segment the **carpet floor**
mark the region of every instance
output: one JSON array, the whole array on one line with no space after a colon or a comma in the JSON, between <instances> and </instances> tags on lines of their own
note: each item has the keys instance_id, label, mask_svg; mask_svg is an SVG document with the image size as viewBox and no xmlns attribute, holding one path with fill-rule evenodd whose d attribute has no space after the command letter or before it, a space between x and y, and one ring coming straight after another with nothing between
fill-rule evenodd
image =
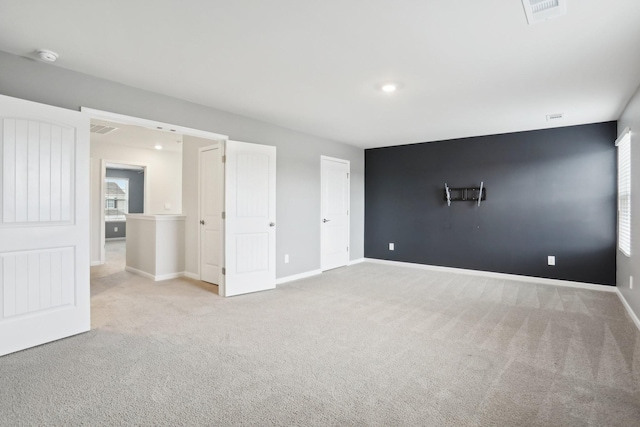
<instances>
[{"instance_id":1,"label":"carpet floor","mask_svg":"<svg viewBox=\"0 0 640 427\"><path fill-rule=\"evenodd\" d=\"M90 332L0 358L0 426L39 425L165 425L442 426L640 426L640 334L614 293L542 285L365 263L279 286L276 290L223 299L216 294L216 287L185 278L155 283L112 266L92 270L92 328Z\"/></svg>"}]
</instances>

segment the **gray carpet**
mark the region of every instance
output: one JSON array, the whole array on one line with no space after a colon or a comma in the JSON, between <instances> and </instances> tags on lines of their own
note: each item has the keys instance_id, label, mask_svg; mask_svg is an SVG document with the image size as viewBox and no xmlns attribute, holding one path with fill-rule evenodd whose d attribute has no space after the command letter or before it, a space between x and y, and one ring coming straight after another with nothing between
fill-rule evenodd
<instances>
[{"instance_id":1,"label":"gray carpet","mask_svg":"<svg viewBox=\"0 0 640 427\"><path fill-rule=\"evenodd\" d=\"M95 268L92 274L92 332L0 358L0 425L264 425L503 426L640 426L640 336L615 294L475 277L364 263L280 286L276 290L225 299L216 296L215 287L184 279L155 283L112 267Z\"/></svg>"}]
</instances>

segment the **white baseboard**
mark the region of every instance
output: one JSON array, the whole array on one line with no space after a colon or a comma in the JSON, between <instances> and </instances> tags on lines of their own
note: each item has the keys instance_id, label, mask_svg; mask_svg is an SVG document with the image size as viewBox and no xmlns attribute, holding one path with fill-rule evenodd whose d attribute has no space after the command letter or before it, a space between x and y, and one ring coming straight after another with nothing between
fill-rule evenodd
<instances>
[{"instance_id":1,"label":"white baseboard","mask_svg":"<svg viewBox=\"0 0 640 427\"><path fill-rule=\"evenodd\" d=\"M360 259L350 260L347 265L349 266L365 262L367 260L364 258L358 258Z\"/></svg>"},{"instance_id":2,"label":"white baseboard","mask_svg":"<svg viewBox=\"0 0 640 427\"><path fill-rule=\"evenodd\" d=\"M171 279L180 278L185 276L185 272L175 272L177 273L172 273L161 275L156 275L154 280L157 281L167 280Z\"/></svg>"},{"instance_id":3,"label":"white baseboard","mask_svg":"<svg viewBox=\"0 0 640 427\"><path fill-rule=\"evenodd\" d=\"M276 279L276 285L278 285L310 277L321 274L323 270L317 269L319 270L314 270L294 275L284 277Z\"/></svg>"},{"instance_id":4,"label":"white baseboard","mask_svg":"<svg viewBox=\"0 0 640 427\"><path fill-rule=\"evenodd\" d=\"M122 241L126 240L126 237L117 237L113 238L105 238L105 241Z\"/></svg>"},{"instance_id":5,"label":"white baseboard","mask_svg":"<svg viewBox=\"0 0 640 427\"><path fill-rule=\"evenodd\" d=\"M127 271L141 276L155 281L159 281L172 279L181 277L185 276L185 272L179 272L161 275L153 275L149 273L143 271L126 265L125 270Z\"/></svg>"},{"instance_id":6,"label":"white baseboard","mask_svg":"<svg viewBox=\"0 0 640 427\"><path fill-rule=\"evenodd\" d=\"M617 294L628 313L631 318L638 329L639 331L640 329L640 319L633 310L620 290L616 287Z\"/></svg>"},{"instance_id":7,"label":"white baseboard","mask_svg":"<svg viewBox=\"0 0 640 427\"><path fill-rule=\"evenodd\" d=\"M484 271L447 267L427 265L422 264L365 258L365 261L373 263L400 266L434 271L445 272L486 277L509 280L520 281L541 284L577 288L608 292L616 292L616 286L601 285L579 282L528 276Z\"/></svg>"},{"instance_id":8,"label":"white baseboard","mask_svg":"<svg viewBox=\"0 0 640 427\"><path fill-rule=\"evenodd\" d=\"M100 261L91 261L90 266L96 266L103 265L104 263Z\"/></svg>"},{"instance_id":9,"label":"white baseboard","mask_svg":"<svg viewBox=\"0 0 640 427\"><path fill-rule=\"evenodd\" d=\"M136 274L155 281L155 276L149 273L140 270L129 266L125 266L125 270L134 274Z\"/></svg>"},{"instance_id":10,"label":"white baseboard","mask_svg":"<svg viewBox=\"0 0 640 427\"><path fill-rule=\"evenodd\" d=\"M200 280L200 278L199 274L188 272L186 271L183 273L184 277L185 277L196 280Z\"/></svg>"}]
</instances>

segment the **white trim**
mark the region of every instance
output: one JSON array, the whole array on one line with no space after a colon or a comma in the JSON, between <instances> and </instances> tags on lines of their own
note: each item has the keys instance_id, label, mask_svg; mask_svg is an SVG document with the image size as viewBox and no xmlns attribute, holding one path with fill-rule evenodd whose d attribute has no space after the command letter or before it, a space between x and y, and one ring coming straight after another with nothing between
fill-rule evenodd
<instances>
[{"instance_id":1,"label":"white trim","mask_svg":"<svg viewBox=\"0 0 640 427\"><path fill-rule=\"evenodd\" d=\"M155 281L160 281L177 278L184 277L186 272L180 272L161 275L153 275L149 273L143 271L126 265L125 270L127 271Z\"/></svg>"},{"instance_id":2,"label":"white trim","mask_svg":"<svg viewBox=\"0 0 640 427\"><path fill-rule=\"evenodd\" d=\"M105 191L106 169L109 168L117 168L118 165L132 166L141 167L143 171L143 185L144 189L143 206L143 212L147 212L149 196L149 181L148 165L141 163L125 161L119 161L104 159L100 159L101 169L101 176L99 185L100 201L100 251L100 259L101 263L105 263L106 258L105 245L106 240L105 219Z\"/></svg>"},{"instance_id":3,"label":"white trim","mask_svg":"<svg viewBox=\"0 0 640 427\"><path fill-rule=\"evenodd\" d=\"M278 285L310 277L322 274L322 270L318 269L302 273L288 276L277 279L276 280L276 285Z\"/></svg>"},{"instance_id":4,"label":"white trim","mask_svg":"<svg viewBox=\"0 0 640 427\"><path fill-rule=\"evenodd\" d=\"M158 130L170 129L175 133L207 139L221 140L227 140L228 136L207 131L160 122L152 120L100 110L85 107L81 107L81 112L85 113L92 118L100 119L118 123L133 125Z\"/></svg>"},{"instance_id":5,"label":"white trim","mask_svg":"<svg viewBox=\"0 0 640 427\"><path fill-rule=\"evenodd\" d=\"M125 270L134 274L139 275L144 277L155 281L155 276L151 274L135 268L129 266L125 266Z\"/></svg>"},{"instance_id":6,"label":"white trim","mask_svg":"<svg viewBox=\"0 0 640 427\"><path fill-rule=\"evenodd\" d=\"M97 266L104 265L104 263L100 261L92 261L90 264L91 267Z\"/></svg>"},{"instance_id":7,"label":"white trim","mask_svg":"<svg viewBox=\"0 0 640 427\"><path fill-rule=\"evenodd\" d=\"M185 271L184 274L183 272L184 277L200 281L200 277L199 274L194 273Z\"/></svg>"},{"instance_id":8,"label":"white trim","mask_svg":"<svg viewBox=\"0 0 640 427\"><path fill-rule=\"evenodd\" d=\"M601 285L588 283L536 277L483 271L448 267L436 266L412 263L365 258L366 262L415 268L434 271L455 273L460 274L470 275L500 279L510 280L540 284L577 288L599 291L610 292L616 292L616 286Z\"/></svg>"},{"instance_id":9,"label":"white trim","mask_svg":"<svg viewBox=\"0 0 640 427\"><path fill-rule=\"evenodd\" d=\"M367 261L367 259L363 258L356 259L354 260L350 260L347 265L349 266L362 263Z\"/></svg>"},{"instance_id":10,"label":"white trim","mask_svg":"<svg viewBox=\"0 0 640 427\"><path fill-rule=\"evenodd\" d=\"M126 240L126 237L116 237L112 238L106 238L105 241L122 241ZM124 222L126 221L121 221Z\"/></svg>"},{"instance_id":11,"label":"white trim","mask_svg":"<svg viewBox=\"0 0 640 427\"><path fill-rule=\"evenodd\" d=\"M629 127L628 127L623 130L623 131L618 137L615 142L615 146L618 146L627 135L631 133L631 131Z\"/></svg>"},{"instance_id":12,"label":"white trim","mask_svg":"<svg viewBox=\"0 0 640 427\"><path fill-rule=\"evenodd\" d=\"M184 272L175 272L177 273L172 273L168 274L160 275L155 276L154 280L156 281L160 281L184 277Z\"/></svg>"},{"instance_id":13,"label":"white trim","mask_svg":"<svg viewBox=\"0 0 640 427\"><path fill-rule=\"evenodd\" d=\"M638 330L640 330L640 320L629 304L624 296L620 290L616 286L616 291L622 303Z\"/></svg>"}]
</instances>

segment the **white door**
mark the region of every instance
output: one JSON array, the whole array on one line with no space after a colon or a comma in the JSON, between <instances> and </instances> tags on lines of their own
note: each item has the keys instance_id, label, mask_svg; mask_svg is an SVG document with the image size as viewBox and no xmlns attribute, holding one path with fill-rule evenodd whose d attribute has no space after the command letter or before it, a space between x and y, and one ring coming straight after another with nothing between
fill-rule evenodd
<instances>
[{"instance_id":1,"label":"white door","mask_svg":"<svg viewBox=\"0 0 640 427\"><path fill-rule=\"evenodd\" d=\"M200 237L200 280L216 284L220 284L222 264L222 215L223 207L224 171L221 152L221 144L200 148L199 159L199 181L200 213L199 217Z\"/></svg>"},{"instance_id":2,"label":"white door","mask_svg":"<svg viewBox=\"0 0 640 427\"><path fill-rule=\"evenodd\" d=\"M0 343L0 356L87 331L90 327L89 237L89 119L82 113L8 97L0 95Z\"/></svg>"},{"instance_id":3,"label":"white door","mask_svg":"<svg viewBox=\"0 0 640 427\"><path fill-rule=\"evenodd\" d=\"M347 265L349 261L349 185L350 161L321 156L321 163L321 267L323 271Z\"/></svg>"},{"instance_id":4,"label":"white door","mask_svg":"<svg viewBox=\"0 0 640 427\"><path fill-rule=\"evenodd\" d=\"M225 180L225 267L226 273L224 283L219 289L221 296L229 296L275 288L275 247L276 229L275 225L276 157L276 147L227 140L226 147Z\"/></svg>"}]
</instances>

